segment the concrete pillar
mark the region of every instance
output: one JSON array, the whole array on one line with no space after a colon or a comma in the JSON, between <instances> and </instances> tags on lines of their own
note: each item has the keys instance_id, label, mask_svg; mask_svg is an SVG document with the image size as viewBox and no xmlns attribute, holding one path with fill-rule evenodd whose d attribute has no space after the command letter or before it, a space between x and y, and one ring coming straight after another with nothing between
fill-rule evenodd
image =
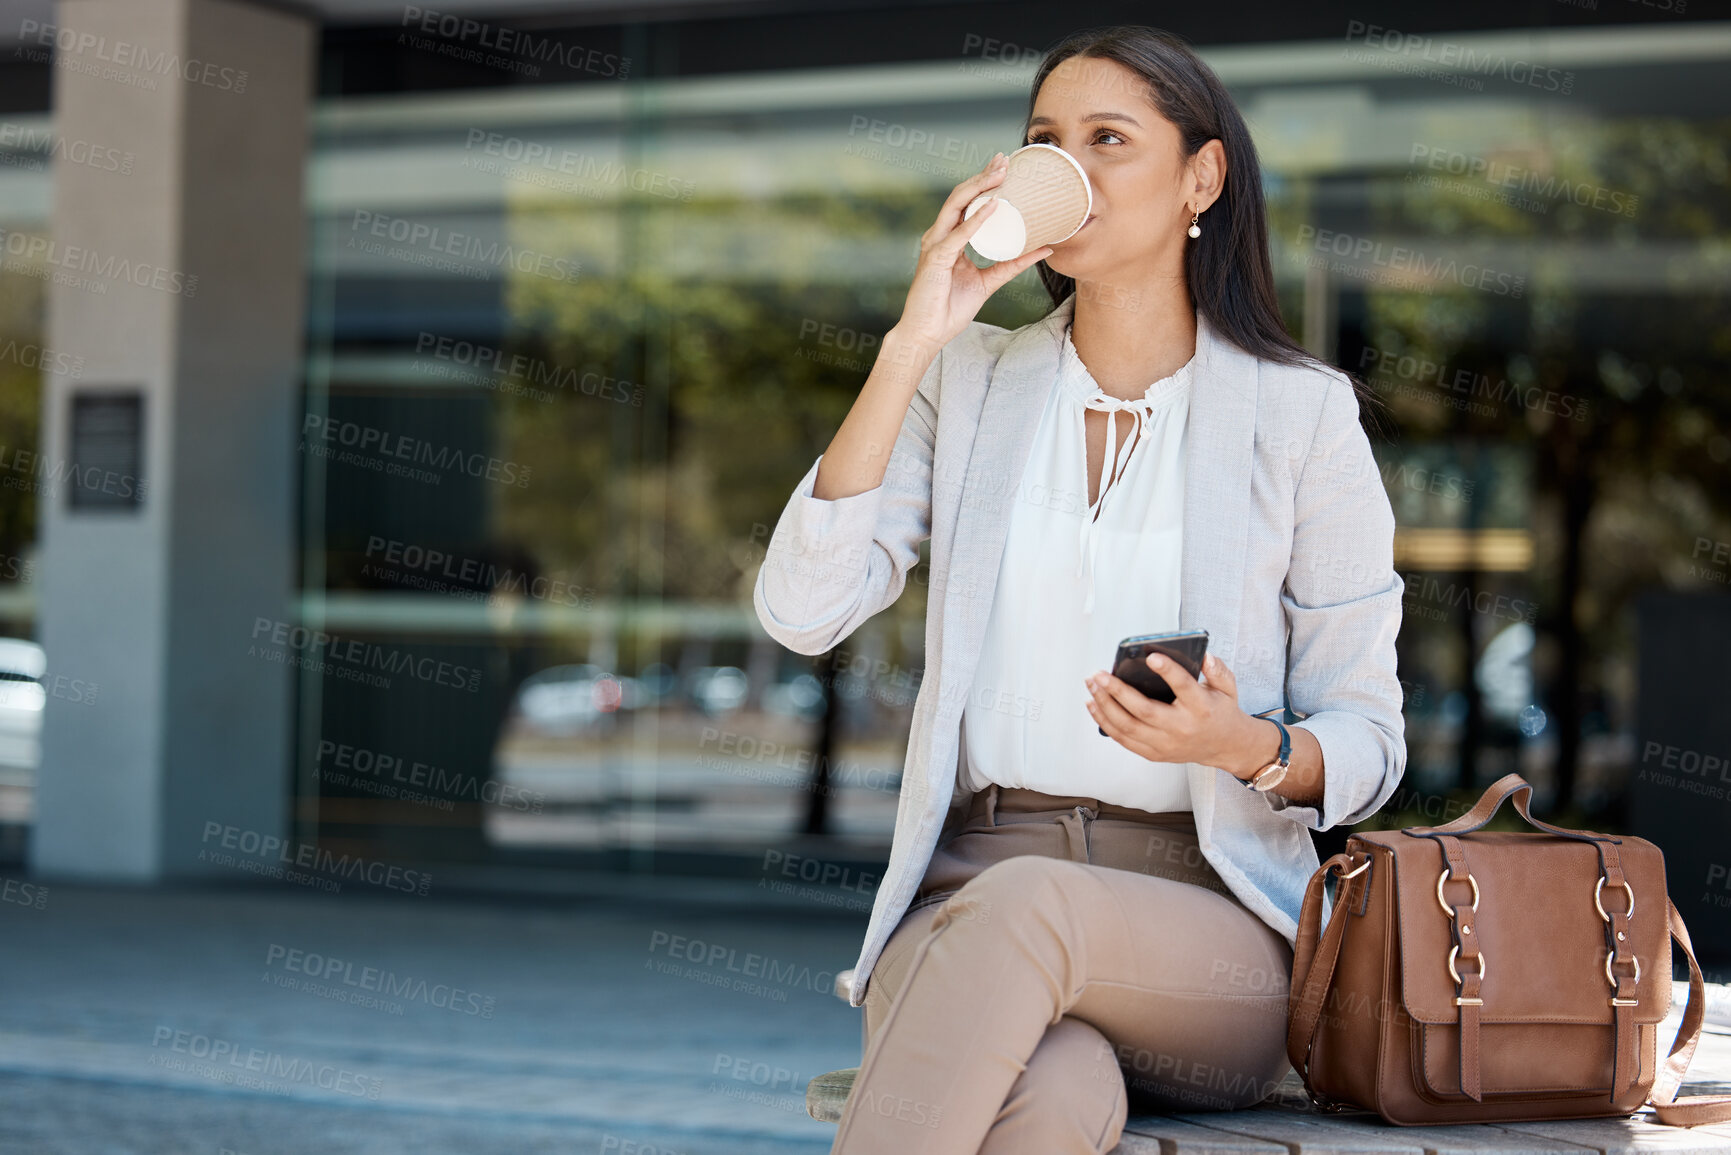
<instances>
[{"instance_id":1,"label":"concrete pillar","mask_svg":"<svg viewBox=\"0 0 1731 1155\"><path fill-rule=\"evenodd\" d=\"M41 488L39 634L50 665L31 866L44 877L146 881L205 872L245 877L200 859L211 823L278 838L288 834L292 670L248 653L259 618L293 622L297 421L305 287L303 185L317 30L306 18L240 0L59 0L53 29L26 33L25 45L55 45L53 120L60 138L116 147L133 154L129 172L61 162L55 164L48 344L85 358L82 378L45 376L41 455L56 479ZM96 685L94 702L55 692L56 675ZM136 460L127 435L135 396L141 403Z\"/></svg>"}]
</instances>

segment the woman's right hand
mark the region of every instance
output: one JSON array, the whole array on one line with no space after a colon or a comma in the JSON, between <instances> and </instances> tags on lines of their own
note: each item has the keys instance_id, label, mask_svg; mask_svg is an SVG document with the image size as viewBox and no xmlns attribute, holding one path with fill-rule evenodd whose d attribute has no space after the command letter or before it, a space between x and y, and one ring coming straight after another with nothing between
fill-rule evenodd
<instances>
[{"instance_id":1,"label":"woman's right hand","mask_svg":"<svg viewBox=\"0 0 1731 1155\"><path fill-rule=\"evenodd\" d=\"M998 262L985 269L978 268L964 254L964 246L1003 201L994 198L968 219L962 219L968 203L1001 183L1007 170L1007 158L1000 152L978 173L957 185L944 203L934 224L922 235L920 257L897 330L935 353L961 332L971 322L990 295L1015 276L1053 252L1052 246L1043 246L1012 260Z\"/></svg>"}]
</instances>

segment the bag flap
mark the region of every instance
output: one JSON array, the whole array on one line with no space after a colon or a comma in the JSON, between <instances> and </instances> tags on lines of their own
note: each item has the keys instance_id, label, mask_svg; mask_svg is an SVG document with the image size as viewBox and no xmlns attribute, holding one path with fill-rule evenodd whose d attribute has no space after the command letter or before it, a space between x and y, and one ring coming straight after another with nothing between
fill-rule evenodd
<instances>
[{"instance_id":1,"label":"bag flap","mask_svg":"<svg viewBox=\"0 0 1731 1155\"><path fill-rule=\"evenodd\" d=\"M1592 843L1546 834L1483 830L1457 836L1480 894L1474 922L1484 960L1482 1023L1610 1023L1612 988L1606 976L1606 924L1595 905L1595 887L1602 875L1598 852ZM1437 882L1446 866L1440 845L1432 838L1385 831L1356 833L1354 837L1387 848L1392 854L1402 973L1402 1000L1414 1020L1434 1024L1458 1022L1457 987L1447 967L1453 942L1451 919L1437 899ZM1612 919L1611 931L1623 931L1640 966L1634 1021L1655 1024L1669 1012L1672 989L1668 905L1662 852L1646 840L1623 835L1617 845L1620 865L1635 895L1632 918L1622 916L1627 899L1615 890L1601 898ZM1449 899L1459 901L1464 879L1447 885Z\"/></svg>"}]
</instances>

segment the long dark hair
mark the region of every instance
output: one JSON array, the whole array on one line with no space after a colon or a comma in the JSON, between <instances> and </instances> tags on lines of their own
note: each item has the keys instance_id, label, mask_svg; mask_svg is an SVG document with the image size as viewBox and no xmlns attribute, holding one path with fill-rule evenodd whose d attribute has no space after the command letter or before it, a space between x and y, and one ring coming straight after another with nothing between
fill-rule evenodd
<instances>
[{"instance_id":1,"label":"long dark hair","mask_svg":"<svg viewBox=\"0 0 1731 1155\"><path fill-rule=\"evenodd\" d=\"M1169 32L1140 25L1119 25L1078 31L1047 52L1035 76L1029 98L1029 121L1042 84L1057 65L1074 56L1114 61L1143 78L1148 101L1179 130L1186 159L1217 138L1224 147L1227 171L1221 195L1209 212L1200 236L1189 243L1185 269L1193 308L1221 335L1252 356L1287 365L1317 366L1325 364L1293 339L1281 318L1269 254L1265 204L1257 155L1248 129L1223 83L1183 40ZM1075 292L1075 281L1041 261L1036 264L1040 278L1055 306ZM1381 401L1357 375L1347 372L1360 402L1362 421L1383 408Z\"/></svg>"}]
</instances>

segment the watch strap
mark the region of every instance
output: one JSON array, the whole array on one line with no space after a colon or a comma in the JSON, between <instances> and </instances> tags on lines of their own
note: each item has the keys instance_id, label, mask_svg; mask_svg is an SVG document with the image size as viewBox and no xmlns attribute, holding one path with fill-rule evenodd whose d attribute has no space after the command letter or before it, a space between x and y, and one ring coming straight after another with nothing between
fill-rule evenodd
<instances>
[{"instance_id":1,"label":"watch strap","mask_svg":"<svg viewBox=\"0 0 1731 1155\"><path fill-rule=\"evenodd\" d=\"M1271 788L1283 779L1290 766L1291 744L1290 734L1286 726L1279 720L1265 714L1257 716L1273 723L1279 731L1281 739L1278 753L1275 760L1261 768L1249 778L1244 780L1246 787L1252 790L1263 791ZM1265 785L1259 785L1271 774L1273 779Z\"/></svg>"}]
</instances>

